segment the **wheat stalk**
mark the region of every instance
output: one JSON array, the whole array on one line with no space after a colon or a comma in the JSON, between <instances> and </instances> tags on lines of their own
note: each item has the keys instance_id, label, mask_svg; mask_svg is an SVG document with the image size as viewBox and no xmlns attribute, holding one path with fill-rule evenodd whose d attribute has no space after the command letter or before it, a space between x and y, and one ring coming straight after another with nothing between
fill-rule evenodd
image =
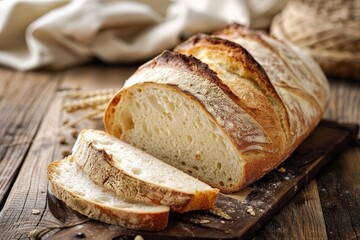
<instances>
[{"instance_id":1,"label":"wheat stalk","mask_svg":"<svg viewBox=\"0 0 360 240\"><path fill-rule=\"evenodd\" d=\"M70 122L66 121L67 122L63 124L67 127L73 127L80 122L86 119L96 120L102 117L108 103L111 99L113 95L117 92L117 89L105 89L88 91L84 90L70 90L63 93L62 95L64 102L62 109L67 112L71 113L82 110L91 110L74 120Z\"/></svg>"},{"instance_id":2,"label":"wheat stalk","mask_svg":"<svg viewBox=\"0 0 360 240\"><path fill-rule=\"evenodd\" d=\"M111 88L109 89L91 90L92 91L80 90L72 90L66 91L63 95L64 98L75 99L80 99L97 96L106 95L113 95L119 90L115 88Z\"/></svg>"},{"instance_id":3,"label":"wheat stalk","mask_svg":"<svg viewBox=\"0 0 360 240\"><path fill-rule=\"evenodd\" d=\"M92 96L87 98L76 100L64 105L62 109L68 112L74 112L80 110L91 108L96 109L99 105L103 105L108 102L109 102L113 94L108 94L104 95Z\"/></svg>"}]
</instances>

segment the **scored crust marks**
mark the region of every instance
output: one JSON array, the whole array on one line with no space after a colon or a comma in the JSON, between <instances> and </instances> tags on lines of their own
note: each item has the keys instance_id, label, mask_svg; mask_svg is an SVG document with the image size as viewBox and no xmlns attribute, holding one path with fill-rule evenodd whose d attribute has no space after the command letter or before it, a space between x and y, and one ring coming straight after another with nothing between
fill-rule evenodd
<instances>
[{"instance_id":1,"label":"scored crust marks","mask_svg":"<svg viewBox=\"0 0 360 240\"><path fill-rule=\"evenodd\" d=\"M310 73L311 77L307 74L308 65L299 60L301 64L295 66L293 62L298 56L294 53L292 49L281 46L279 41L259 32L256 32L238 24L232 24L229 27L214 33L218 37L229 39L238 43L248 49L254 58L263 66L275 88L285 105L290 123L291 144L294 148L316 125L318 121L314 121L322 112L322 107L326 105L327 97L321 94L321 88L326 88L326 81L320 81L324 84L321 86L314 80L323 76L319 74L315 77Z\"/></svg>"},{"instance_id":2,"label":"scored crust marks","mask_svg":"<svg viewBox=\"0 0 360 240\"><path fill-rule=\"evenodd\" d=\"M285 138L288 131L288 123L286 119L286 111L284 106L267 76L265 71L243 47L233 42L223 39L201 34L194 37L176 47L175 51L188 55L192 55L209 65L212 70L216 72L223 83L228 86L231 90L238 98L237 104L241 107L257 121L265 130L269 134L275 133L273 143L280 147L281 143L285 143L284 139L279 139L280 132Z\"/></svg>"},{"instance_id":3,"label":"scored crust marks","mask_svg":"<svg viewBox=\"0 0 360 240\"><path fill-rule=\"evenodd\" d=\"M251 55L247 50L240 45L228 40L206 35L200 34L191 38L185 42L177 46L174 51L182 53L186 53L186 52L191 50L195 47L208 48L214 46L219 45L218 49L227 53L233 58L237 60L243 64L240 67L246 68L245 69L249 70L249 74L254 75L254 77L264 80L264 83L268 89L268 90L275 94L276 94L271 83L268 79L267 75L265 71L261 66Z\"/></svg>"},{"instance_id":4,"label":"scored crust marks","mask_svg":"<svg viewBox=\"0 0 360 240\"><path fill-rule=\"evenodd\" d=\"M285 66L286 70L291 74L288 83L289 84L297 83L296 87L299 87L303 91L309 95L316 104L323 106L327 102L327 98L321 89L322 87L326 87L327 82L325 77L319 68L310 66L311 64L316 65L314 61L299 51L299 49L289 42L282 41L260 31L255 31L239 24L234 23L225 28L214 33L215 36L229 38L234 41L239 40L249 39L260 44L271 51L280 61ZM252 54L256 54L258 49L249 48L251 53ZM260 65L264 66L264 62L260 61ZM311 60L311 63L307 62Z\"/></svg>"},{"instance_id":5,"label":"scored crust marks","mask_svg":"<svg viewBox=\"0 0 360 240\"><path fill-rule=\"evenodd\" d=\"M191 56L187 56L182 54L169 51L165 50L164 52L153 60L145 64L139 68L138 73L145 69L165 66L166 67L172 67L178 70L185 70L193 73L203 78L207 79L211 82L219 86L224 92L226 94L233 100L237 100L237 96L233 94L231 90L218 78L217 73L210 69L208 65Z\"/></svg>"},{"instance_id":6,"label":"scored crust marks","mask_svg":"<svg viewBox=\"0 0 360 240\"><path fill-rule=\"evenodd\" d=\"M208 67L208 65L191 56L167 51L141 67L125 84L125 88L129 87L138 83L162 83L170 86L174 86L191 95L204 107L216 121L231 137L229 140L236 144L240 152L252 151L252 150L268 152L272 150L265 146L272 142L267 136L262 127L245 111L237 105L238 97L218 78L216 73Z\"/></svg>"}]
</instances>

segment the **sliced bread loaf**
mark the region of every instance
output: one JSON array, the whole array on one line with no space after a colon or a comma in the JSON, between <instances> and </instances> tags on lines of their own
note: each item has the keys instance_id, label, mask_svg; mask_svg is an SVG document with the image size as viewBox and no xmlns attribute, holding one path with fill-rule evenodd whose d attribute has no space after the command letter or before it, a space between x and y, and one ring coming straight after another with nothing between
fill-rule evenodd
<instances>
[{"instance_id":1,"label":"sliced bread loaf","mask_svg":"<svg viewBox=\"0 0 360 240\"><path fill-rule=\"evenodd\" d=\"M73 148L73 155L76 162L81 169L90 176L93 181L115 192L121 196L143 202L165 205L170 206L171 211L182 212L193 210L209 209L213 207L219 191L181 171L110 135L104 132L95 130L82 130Z\"/></svg>"},{"instance_id":2,"label":"sliced bread loaf","mask_svg":"<svg viewBox=\"0 0 360 240\"><path fill-rule=\"evenodd\" d=\"M67 158L62 160L58 160L52 163L48 167L48 175L50 191L58 198L63 201L71 208L89 217L106 223L119 225L128 228L139 230L149 230L154 231L163 229L167 226L169 213L169 207L165 206L139 203L123 199L112 192L96 184L84 173L77 168L72 155Z\"/></svg>"},{"instance_id":3,"label":"sliced bread loaf","mask_svg":"<svg viewBox=\"0 0 360 240\"><path fill-rule=\"evenodd\" d=\"M322 117L329 98L329 87L326 79L316 62L293 45L279 41L261 32L257 32L234 23L225 29L219 31L213 36L199 36L192 38L175 48L176 53L167 51L140 67L126 82L124 86L111 100L105 112L104 122L106 131L128 143L141 149L152 155L224 192L234 192L254 182L285 160L316 126Z\"/></svg>"}]
</instances>

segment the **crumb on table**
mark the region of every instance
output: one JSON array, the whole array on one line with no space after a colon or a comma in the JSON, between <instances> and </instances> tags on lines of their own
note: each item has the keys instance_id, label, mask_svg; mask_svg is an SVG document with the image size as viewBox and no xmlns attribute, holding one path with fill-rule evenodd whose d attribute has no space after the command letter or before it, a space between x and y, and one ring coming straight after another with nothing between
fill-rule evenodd
<instances>
[{"instance_id":1,"label":"crumb on table","mask_svg":"<svg viewBox=\"0 0 360 240\"><path fill-rule=\"evenodd\" d=\"M251 207L247 207L249 208L245 211L248 213L252 216L255 216L256 215L254 210L253 207L249 206Z\"/></svg>"}]
</instances>

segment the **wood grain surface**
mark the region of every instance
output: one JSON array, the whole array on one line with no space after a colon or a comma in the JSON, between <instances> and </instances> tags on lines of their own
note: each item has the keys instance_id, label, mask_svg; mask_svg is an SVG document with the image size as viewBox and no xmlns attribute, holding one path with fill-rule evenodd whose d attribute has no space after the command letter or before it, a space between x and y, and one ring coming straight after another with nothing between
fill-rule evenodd
<instances>
[{"instance_id":1,"label":"wood grain surface","mask_svg":"<svg viewBox=\"0 0 360 240\"><path fill-rule=\"evenodd\" d=\"M32 141L37 133L40 124L46 111L53 100L54 94L60 79L57 74L41 73L17 73L7 70L0 69L0 114L1 118L0 125L0 175L1 179L0 184L0 209L4 204L8 193L15 180L20 167L27 154L28 150L31 145Z\"/></svg>"},{"instance_id":2,"label":"wood grain surface","mask_svg":"<svg viewBox=\"0 0 360 240\"><path fill-rule=\"evenodd\" d=\"M60 101L58 97L64 89L80 87L85 89L120 88L127 77L133 72L136 67L118 66L97 65L87 66L56 73L40 72L21 73L6 69L0 69L0 209L0 239L29 239L29 234L50 227L55 228L43 237L50 238L58 230L56 227L59 223L51 214L46 203L46 193L47 183L45 167L49 162L61 157L62 146L58 144L57 135L53 132L59 122L58 118ZM314 181L301 191L263 228L258 232L254 239L355 239L360 237L360 168L360 147L358 143L347 150L338 158L325 167ZM332 93L330 104L325 118L341 122L347 122L360 124L360 83L337 79L330 81Z\"/></svg>"},{"instance_id":3,"label":"wood grain surface","mask_svg":"<svg viewBox=\"0 0 360 240\"><path fill-rule=\"evenodd\" d=\"M327 239L327 235L322 210L320 203L317 184L315 179L308 184L306 188L301 190L270 222L258 233L254 239L258 240L265 239ZM284 223L286 223L286 227L284 227Z\"/></svg>"}]
</instances>

